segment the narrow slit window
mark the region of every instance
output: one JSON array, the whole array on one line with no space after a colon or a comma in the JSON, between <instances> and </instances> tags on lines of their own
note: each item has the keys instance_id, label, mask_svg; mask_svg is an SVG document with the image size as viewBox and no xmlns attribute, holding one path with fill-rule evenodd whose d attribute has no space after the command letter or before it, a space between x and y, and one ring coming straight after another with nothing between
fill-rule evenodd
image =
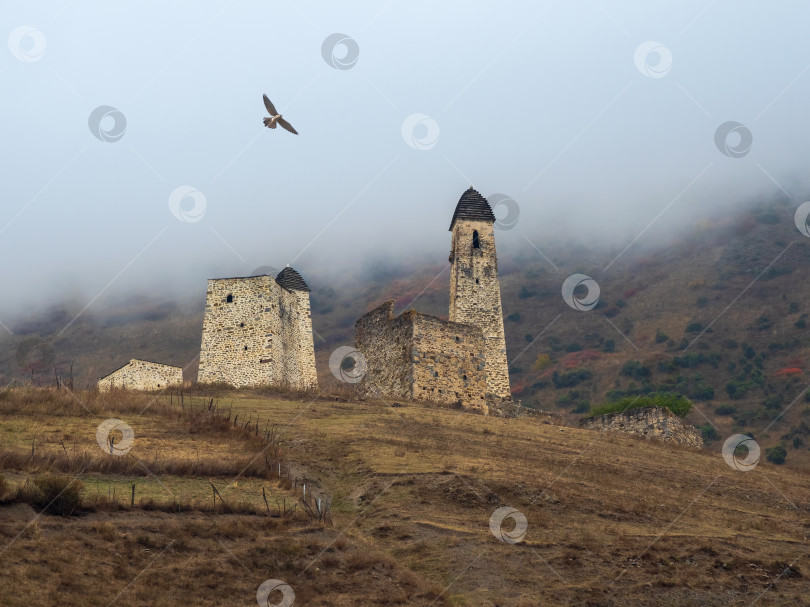
<instances>
[{"instance_id":1,"label":"narrow slit window","mask_svg":"<svg viewBox=\"0 0 810 607\"><path fill-rule=\"evenodd\" d=\"M233 296L232 294L228 294L226 298L226 302L228 303L232 303L233 301Z\"/></svg>"},{"instance_id":2,"label":"narrow slit window","mask_svg":"<svg viewBox=\"0 0 810 607\"><path fill-rule=\"evenodd\" d=\"M477 230L473 230L473 238L472 242L473 242L472 246L476 249L480 248L479 234L478 234Z\"/></svg>"}]
</instances>

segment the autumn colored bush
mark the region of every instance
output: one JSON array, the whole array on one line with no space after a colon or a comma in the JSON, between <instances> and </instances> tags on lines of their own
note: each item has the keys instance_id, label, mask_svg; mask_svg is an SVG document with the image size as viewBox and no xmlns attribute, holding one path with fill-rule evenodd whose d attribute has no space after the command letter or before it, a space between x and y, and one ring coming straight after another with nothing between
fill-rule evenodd
<instances>
[{"instance_id":1,"label":"autumn colored bush","mask_svg":"<svg viewBox=\"0 0 810 607\"><path fill-rule=\"evenodd\" d=\"M802 369L795 367L789 367L781 369L774 373L774 377L789 377L793 376L802 375L803 373Z\"/></svg>"}]
</instances>

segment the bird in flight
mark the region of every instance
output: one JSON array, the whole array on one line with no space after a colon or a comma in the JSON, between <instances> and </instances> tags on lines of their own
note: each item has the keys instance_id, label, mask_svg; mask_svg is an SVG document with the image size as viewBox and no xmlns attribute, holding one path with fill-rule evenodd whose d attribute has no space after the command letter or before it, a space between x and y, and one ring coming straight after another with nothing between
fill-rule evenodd
<instances>
[{"instance_id":1,"label":"bird in flight","mask_svg":"<svg viewBox=\"0 0 810 607\"><path fill-rule=\"evenodd\" d=\"M297 135L298 133L289 122L284 119L278 112L265 93L263 96L265 106L271 117L265 117L263 120L264 125L269 128L275 129L277 124L278 124L290 132Z\"/></svg>"}]
</instances>

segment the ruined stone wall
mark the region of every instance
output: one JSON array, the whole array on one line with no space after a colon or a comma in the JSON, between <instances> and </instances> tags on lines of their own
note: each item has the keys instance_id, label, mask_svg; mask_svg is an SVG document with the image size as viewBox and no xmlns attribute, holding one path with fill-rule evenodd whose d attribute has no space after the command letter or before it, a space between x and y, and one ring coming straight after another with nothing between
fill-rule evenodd
<instances>
[{"instance_id":1,"label":"ruined stone wall","mask_svg":"<svg viewBox=\"0 0 810 607\"><path fill-rule=\"evenodd\" d=\"M486 411L486 380L483 336L479 328L446 321L435 317L408 311L395 318L393 301L389 301L360 318L355 325L355 347L366 357L367 371L359 386L362 392L372 397L407 398L446 403L457 403Z\"/></svg>"},{"instance_id":2,"label":"ruined stone wall","mask_svg":"<svg viewBox=\"0 0 810 607\"><path fill-rule=\"evenodd\" d=\"M703 447L703 440L701 432L694 426L685 422L665 408L653 407L644 407L580 420L580 427L601 431L618 432L675 442L679 444L701 448Z\"/></svg>"},{"instance_id":3,"label":"ruined stone wall","mask_svg":"<svg viewBox=\"0 0 810 607\"><path fill-rule=\"evenodd\" d=\"M488 411L486 400L487 386L485 364L485 342L480 328L447 321L423 314L414 314L414 323L412 357L413 371L413 392L416 399L448 403L461 402L465 406Z\"/></svg>"},{"instance_id":4,"label":"ruined stone wall","mask_svg":"<svg viewBox=\"0 0 810 607\"><path fill-rule=\"evenodd\" d=\"M134 390L160 390L170 386L181 385L183 381L182 368L173 366L135 359L132 359L129 363L99 380L98 387L100 391L106 391L116 388L122 388Z\"/></svg>"},{"instance_id":5,"label":"ruined stone wall","mask_svg":"<svg viewBox=\"0 0 810 607\"><path fill-rule=\"evenodd\" d=\"M198 380L202 382L226 382L238 387L268 385L274 385L303 389L317 386L308 293L288 290L282 287L270 275L242 278L216 279L208 281Z\"/></svg>"},{"instance_id":6,"label":"ruined stone wall","mask_svg":"<svg viewBox=\"0 0 810 607\"><path fill-rule=\"evenodd\" d=\"M364 315L355 323L355 347L366 357L367 371L358 386L363 394L375 398L383 397L408 399L413 398L411 351L413 347L413 312L407 312L394 319L394 301L388 301Z\"/></svg>"},{"instance_id":7,"label":"ruined stone wall","mask_svg":"<svg viewBox=\"0 0 810 607\"><path fill-rule=\"evenodd\" d=\"M457 220L452 228L450 314L450 321L478 326L482 329L486 344L487 382L488 392L505 400L511 398L499 280L493 228L493 224L487 221ZM478 231L479 248L473 248L473 231Z\"/></svg>"}]
</instances>

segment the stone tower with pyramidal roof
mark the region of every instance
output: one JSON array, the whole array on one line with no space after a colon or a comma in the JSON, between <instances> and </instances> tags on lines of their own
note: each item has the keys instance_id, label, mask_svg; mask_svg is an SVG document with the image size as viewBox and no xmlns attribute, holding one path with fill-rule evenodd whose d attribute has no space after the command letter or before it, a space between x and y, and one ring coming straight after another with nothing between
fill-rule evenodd
<instances>
[{"instance_id":1,"label":"stone tower with pyramidal roof","mask_svg":"<svg viewBox=\"0 0 810 607\"><path fill-rule=\"evenodd\" d=\"M495 216L487 200L478 192L471 187L460 198L451 221L452 242L450 255L451 273L449 321L473 325L482 328L485 342L487 392L503 399L511 398L505 340L494 231Z\"/></svg>"}]
</instances>

